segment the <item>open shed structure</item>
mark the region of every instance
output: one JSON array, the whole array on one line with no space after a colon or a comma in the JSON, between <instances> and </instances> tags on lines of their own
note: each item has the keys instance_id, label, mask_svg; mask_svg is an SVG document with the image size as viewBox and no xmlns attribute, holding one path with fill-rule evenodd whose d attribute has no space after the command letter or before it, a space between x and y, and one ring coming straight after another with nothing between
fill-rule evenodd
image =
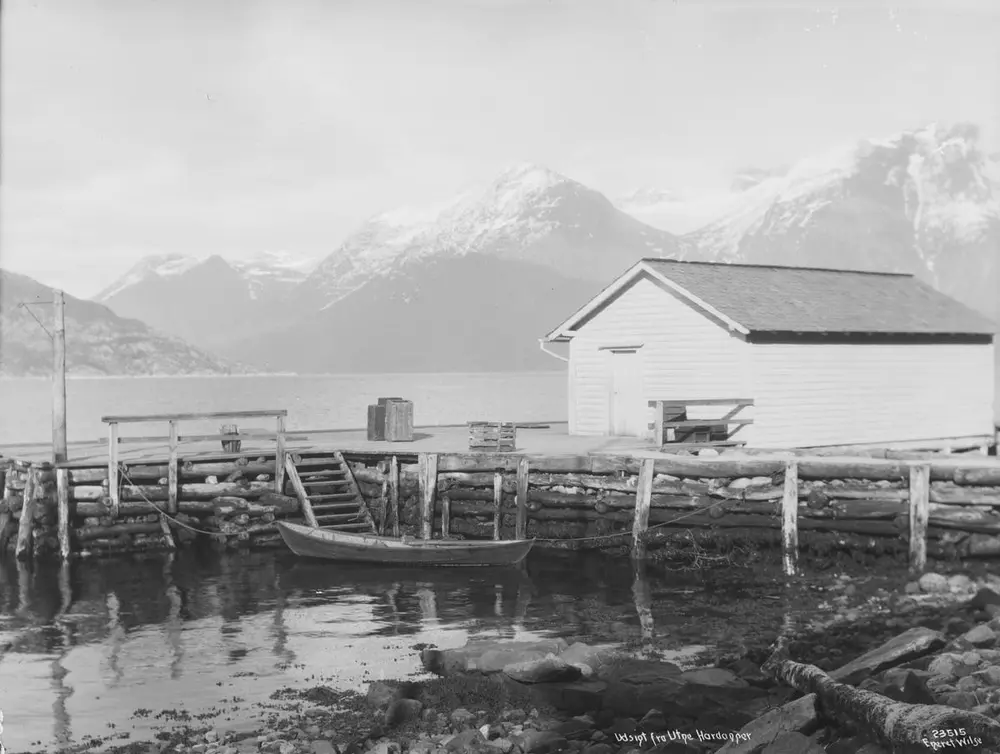
<instances>
[{"instance_id":1,"label":"open shed structure","mask_svg":"<svg viewBox=\"0 0 1000 754\"><path fill-rule=\"evenodd\" d=\"M638 262L545 337L545 342L568 342L569 433L650 437L663 419L652 407L677 409L677 428L739 414L726 428L726 439L752 447L779 448L915 443L947 439L992 442L994 389L993 322L910 275L837 270L644 259Z\"/></svg>"}]
</instances>

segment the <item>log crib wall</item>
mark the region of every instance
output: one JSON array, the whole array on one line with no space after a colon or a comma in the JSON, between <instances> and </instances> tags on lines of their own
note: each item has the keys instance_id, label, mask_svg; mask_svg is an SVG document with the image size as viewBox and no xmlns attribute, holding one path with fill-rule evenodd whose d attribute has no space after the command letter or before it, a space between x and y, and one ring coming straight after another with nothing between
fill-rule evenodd
<instances>
[{"instance_id":1,"label":"log crib wall","mask_svg":"<svg viewBox=\"0 0 1000 754\"><path fill-rule=\"evenodd\" d=\"M344 451L343 456L380 531L388 535L463 536L490 538L539 537L549 546L575 548L626 548L639 560L671 536L699 530L711 535L753 530L781 541L786 573L797 572L800 540L816 532L833 533L850 547L891 542L907 549L913 570L923 570L928 557L1000 556L1000 464L984 458L972 464L947 458L907 461L805 457L784 459L664 456L654 459L603 456L534 457L505 454L397 454ZM19 558L50 556L68 557L175 548L202 538L232 548L280 546L275 520L304 520L300 504L281 473L278 452L252 452L185 459L178 457L109 465L94 463L35 464L8 460L4 466L4 496L0 508L0 548L13 548ZM282 452L295 463L330 454L321 450Z\"/></svg>"}]
</instances>

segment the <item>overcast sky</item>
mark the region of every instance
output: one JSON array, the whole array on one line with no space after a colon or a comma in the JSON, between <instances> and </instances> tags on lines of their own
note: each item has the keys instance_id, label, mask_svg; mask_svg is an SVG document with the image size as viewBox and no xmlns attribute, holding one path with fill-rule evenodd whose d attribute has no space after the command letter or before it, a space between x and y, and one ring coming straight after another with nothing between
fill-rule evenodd
<instances>
[{"instance_id":1,"label":"overcast sky","mask_svg":"<svg viewBox=\"0 0 1000 754\"><path fill-rule=\"evenodd\" d=\"M6 0L2 28L2 162L0 264L78 295L92 295L145 254L172 252L237 256L282 249L320 256L330 252L364 217L395 206L435 201L520 161L538 162L614 196L643 185L704 192L728 184L731 172L747 166L774 167L858 138L884 136L933 121L975 121L996 148L1000 124L1000 0L882 3L877 0L843 3L686 0L92 0Z\"/></svg>"}]
</instances>

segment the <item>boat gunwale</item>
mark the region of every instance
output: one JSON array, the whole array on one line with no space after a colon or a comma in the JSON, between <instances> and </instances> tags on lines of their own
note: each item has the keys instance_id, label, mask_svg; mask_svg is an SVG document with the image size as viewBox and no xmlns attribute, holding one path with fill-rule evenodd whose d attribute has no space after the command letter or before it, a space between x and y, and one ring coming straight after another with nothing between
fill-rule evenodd
<instances>
[{"instance_id":1,"label":"boat gunwale","mask_svg":"<svg viewBox=\"0 0 1000 754\"><path fill-rule=\"evenodd\" d=\"M348 546L363 547L370 547L374 546L397 550L425 550L438 549L443 550L458 549L485 550L521 546L535 542L535 538L506 540L433 540L415 539L410 541L366 533L345 532L336 530L318 529L291 522L275 521L277 525L301 536L333 542Z\"/></svg>"}]
</instances>

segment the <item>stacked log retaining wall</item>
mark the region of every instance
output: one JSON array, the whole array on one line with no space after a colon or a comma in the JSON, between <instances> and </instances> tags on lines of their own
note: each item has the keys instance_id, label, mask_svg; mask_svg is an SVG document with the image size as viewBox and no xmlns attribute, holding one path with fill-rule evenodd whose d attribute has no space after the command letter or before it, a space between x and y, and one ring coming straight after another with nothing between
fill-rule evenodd
<instances>
[{"instance_id":1,"label":"stacked log retaining wall","mask_svg":"<svg viewBox=\"0 0 1000 754\"><path fill-rule=\"evenodd\" d=\"M822 533L850 548L878 547L907 549L920 568L924 557L1000 556L1000 465L985 458L973 465L942 458L915 460L663 456L655 459L597 456L532 458L506 454L395 454L343 453L378 527L387 534L489 538L537 537L560 547L628 547L641 552L691 530L718 538L749 532L791 548ZM300 506L288 484L279 492L274 491L275 453L180 460L177 467L176 501L172 501L167 461L120 465L117 511L109 494L107 465L4 463L4 497L0 505L0 549L15 549L19 556L80 555L171 548L205 538L223 547L280 545L275 520L302 521Z\"/></svg>"}]
</instances>

